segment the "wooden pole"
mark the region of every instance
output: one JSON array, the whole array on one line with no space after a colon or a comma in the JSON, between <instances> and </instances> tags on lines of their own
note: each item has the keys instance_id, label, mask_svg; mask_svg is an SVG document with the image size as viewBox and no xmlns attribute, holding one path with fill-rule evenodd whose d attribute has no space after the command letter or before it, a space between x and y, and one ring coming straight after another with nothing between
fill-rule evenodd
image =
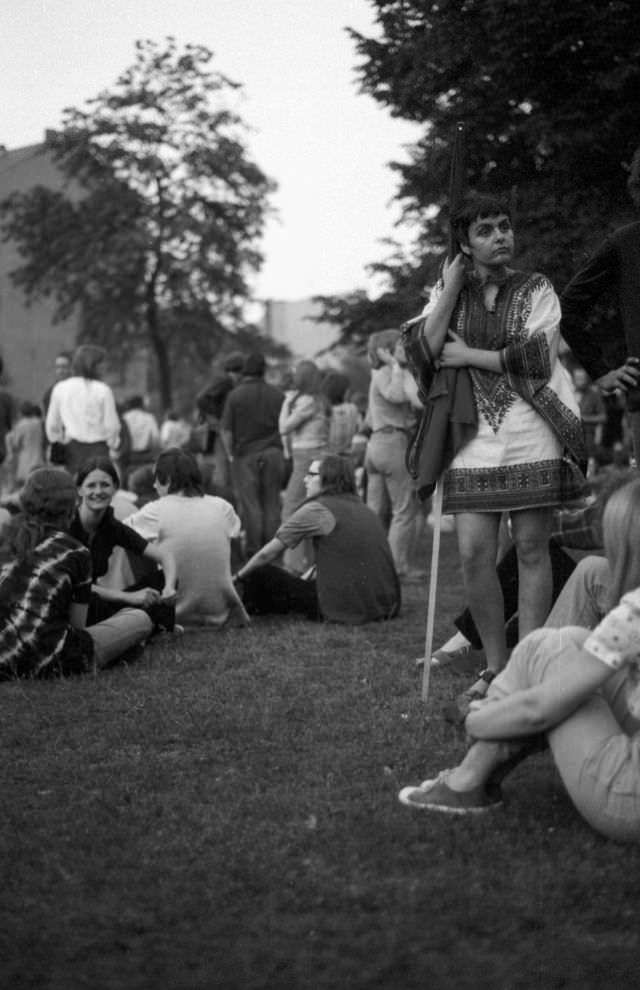
<instances>
[{"instance_id":1,"label":"wooden pole","mask_svg":"<svg viewBox=\"0 0 640 990\"><path fill-rule=\"evenodd\" d=\"M443 481L442 476L437 483L432 502L433 535L425 641L421 696L424 703L428 702L435 621L443 499ZM451 161L449 188L449 212L450 216L448 250L448 261L452 261L459 250L451 222L451 216L461 203L465 185L464 142L464 128L462 123L457 122Z\"/></svg>"},{"instance_id":2,"label":"wooden pole","mask_svg":"<svg viewBox=\"0 0 640 990\"><path fill-rule=\"evenodd\" d=\"M426 703L429 695L431 660L433 649L437 586L442 514L443 492L442 478L437 483L432 502L433 536L426 630L425 635L425 645L422 678L422 701Z\"/></svg>"}]
</instances>

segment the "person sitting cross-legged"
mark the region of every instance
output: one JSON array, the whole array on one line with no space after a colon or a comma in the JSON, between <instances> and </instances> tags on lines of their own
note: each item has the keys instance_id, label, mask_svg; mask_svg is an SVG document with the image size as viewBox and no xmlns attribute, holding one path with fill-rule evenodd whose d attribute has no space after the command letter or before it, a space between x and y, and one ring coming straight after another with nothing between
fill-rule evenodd
<instances>
[{"instance_id":1,"label":"person sitting cross-legged","mask_svg":"<svg viewBox=\"0 0 640 990\"><path fill-rule=\"evenodd\" d=\"M480 813L501 804L501 793L495 782L501 768L536 746L540 736L545 735L557 767L575 807L593 828L605 836L621 841L640 841L640 552L640 479L635 479L616 491L608 501L603 520L605 550L611 571L610 610L593 631L577 626L535 629L518 644L504 670L492 680L485 699L472 702L464 725L472 743L461 763L416 787L406 787L399 793L400 802L421 810L460 814Z\"/></svg>"},{"instance_id":2,"label":"person sitting cross-legged","mask_svg":"<svg viewBox=\"0 0 640 990\"><path fill-rule=\"evenodd\" d=\"M335 454L311 461L305 480L307 499L280 527L274 537L239 570L233 579L239 583L245 607L250 614L299 612L310 619L355 624L392 618L397 615L400 605L400 587L388 542L381 523L375 513L364 504L356 493L355 475L350 459ZM315 577L306 579L273 564L287 548L292 548L305 538L312 539L315 550Z\"/></svg>"},{"instance_id":3,"label":"person sitting cross-legged","mask_svg":"<svg viewBox=\"0 0 640 990\"><path fill-rule=\"evenodd\" d=\"M87 613L91 595L92 569L90 551L68 533L76 507L77 491L68 471L55 468L39 468L30 473L20 494L20 512L11 520L6 538L10 549L10 555L0 574L0 680L56 677L90 672L107 667L144 642L152 633L153 623L146 611L134 607L124 608L94 625L87 625Z\"/></svg>"}]
</instances>

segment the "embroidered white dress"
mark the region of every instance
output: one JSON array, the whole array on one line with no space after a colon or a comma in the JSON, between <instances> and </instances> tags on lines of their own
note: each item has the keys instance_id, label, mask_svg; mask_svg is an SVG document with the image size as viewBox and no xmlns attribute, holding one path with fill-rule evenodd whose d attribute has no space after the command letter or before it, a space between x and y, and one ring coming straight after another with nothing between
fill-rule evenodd
<instances>
[{"instance_id":1,"label":"embroidered white dress","mask_svg":"<svg viewBox=\"0 0 640 990\"><path fill-rule=\"evenodd\" d=\"M498 374L469 368L478 416L478 433L455 455L444 477L444 511L449 513L483 511L505 511L559 504L580 494L563 457L566 449L579 459L583 453L582 430L578 406L568 373L558 358L560 311L559 300L546 276L512 271L499 286L493 311L486 310L481 284L471 277L461 292L450 325L470 347L504 351L504 373ZM428 316L443 289L438 283L423 314Z\"/></svg>"}]
</instances>

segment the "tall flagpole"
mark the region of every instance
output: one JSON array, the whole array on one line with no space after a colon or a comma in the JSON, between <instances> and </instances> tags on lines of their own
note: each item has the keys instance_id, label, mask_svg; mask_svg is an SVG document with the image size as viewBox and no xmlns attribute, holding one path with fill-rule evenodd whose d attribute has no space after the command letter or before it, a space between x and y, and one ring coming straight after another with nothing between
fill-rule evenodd
<instances>
[{"instance_id":1,"label":"tall flagpole","mask_svg":"<svg viewBox=\"0 0 640 990\"><path fill-rule=\"evenodd\" d=\"M433 537L426 626L421 698L424 703L428 701L430 681L431 661L433 647L440 546L443 499L443 481L442 476L437 483L433 497L432 509L433 523ZM460 205L463 197L466 179L465 166L465 144L464 125L459 121L456 126L451 159L449 185L449 214L448 261L451 262L458 252L458 246L451 221L452 215Z\"/></svg>"}]
</instances>

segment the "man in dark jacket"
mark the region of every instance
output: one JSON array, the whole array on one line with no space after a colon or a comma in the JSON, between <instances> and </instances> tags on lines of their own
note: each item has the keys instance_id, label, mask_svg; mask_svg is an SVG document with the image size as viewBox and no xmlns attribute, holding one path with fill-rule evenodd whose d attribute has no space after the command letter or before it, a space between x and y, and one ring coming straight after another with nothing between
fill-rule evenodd
<instances>
[{"instance_id":1,"label":"man in dark jacket","mask_svg":"<svg viewBox=\"0 0 640 990\"><path fill-rule=\"evenodd\" d=\"M562 313L561 334L587 372L605 394L617 390L626 394L628 412L636 460L640 460L640 221L619 228L607 237L574 276L564 290L560 298ZM611 292L615 293L620 319L620 328L617 334L607 327L606 339L594 331L589 322L596 304ZM635 205L640 207L640 148L635 153L627 186Z\"/></svg>"}]
</instances>

